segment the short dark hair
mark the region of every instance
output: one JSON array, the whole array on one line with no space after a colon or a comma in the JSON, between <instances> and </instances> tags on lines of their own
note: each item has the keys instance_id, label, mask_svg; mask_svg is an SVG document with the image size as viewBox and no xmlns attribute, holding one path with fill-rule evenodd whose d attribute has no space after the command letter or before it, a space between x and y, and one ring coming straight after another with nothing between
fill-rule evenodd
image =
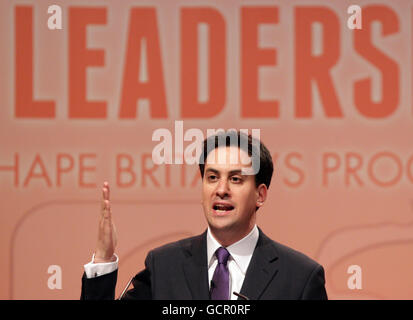
<instances>
[{"instance_id":1,"label":"short dark hair","mask_svg":"<svg viewBox=\"0 0 413 320\"><path fill-rule=\"evenodd\" d=\"M203 147L199 162L199 167L202 179L204 176L204 171L206 159L209 153L219 147L224 146L228 147L232 146L236 146L240 149L248 153L248 156L252 157L254 155L258 154L257 146L259 146L259 167L255 176L255 183L257 187L263 183L269 188L273 173L273 163L271 155L269 151L263 143L249 134L248 135L242 132L233 130L228 130L227 132L221 131L207 138L203 142ZM254 166L254 160L252 165ZM241 142L245 139L243 143Z\"/></svg>"}]
</instances>

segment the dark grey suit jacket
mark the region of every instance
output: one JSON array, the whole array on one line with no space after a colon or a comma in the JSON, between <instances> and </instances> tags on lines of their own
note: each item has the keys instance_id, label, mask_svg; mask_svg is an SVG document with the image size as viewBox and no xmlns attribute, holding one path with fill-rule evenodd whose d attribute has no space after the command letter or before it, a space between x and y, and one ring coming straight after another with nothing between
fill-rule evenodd
<instances>
[{"instance_id":1,"label":"dark grey suit jacket","mask_svg":"<svg viewBox=\"0 0 413 320\"><path fill-rule=\"evenodd\" d=\"M168 244L150 251L145 261L145 269L136 275L132 280L133 287L125 294L124 299L158 299L167 300L180 299L185 300L194 299L201 300L210 299L208 279L206 232L203 234ZM248 268L240 293L252 300L263 299L267 300L278 299L327 299L323 267L305 255L270 239L259 229L259 238ZM117 274L117 270L109 274L90 279L83 274L81 299L114 299Z\"/></svg>"}]
</instances>

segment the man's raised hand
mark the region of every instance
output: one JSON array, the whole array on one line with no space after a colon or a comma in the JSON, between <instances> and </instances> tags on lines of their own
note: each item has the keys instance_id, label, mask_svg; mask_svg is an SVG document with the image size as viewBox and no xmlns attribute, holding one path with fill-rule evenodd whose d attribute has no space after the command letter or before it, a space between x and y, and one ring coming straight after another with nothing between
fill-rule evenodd
<instances>
[{"instance_id":1,"label":"man's raised hand","mask_svg":"<svg viewBox=\"0 0 413 320\"><path fill-rule=\"evenodd\" d=\"M103 197L102 199L101 212L98 231L98 239L96 248L95 252L94 263L111 262L116 261L114 254L117 242L117 236L115 226L113 222L111 209L110 198L109 199L110 194L109 183L105 181L103 185L102 192Z\"/></svg>"}]
</instances>

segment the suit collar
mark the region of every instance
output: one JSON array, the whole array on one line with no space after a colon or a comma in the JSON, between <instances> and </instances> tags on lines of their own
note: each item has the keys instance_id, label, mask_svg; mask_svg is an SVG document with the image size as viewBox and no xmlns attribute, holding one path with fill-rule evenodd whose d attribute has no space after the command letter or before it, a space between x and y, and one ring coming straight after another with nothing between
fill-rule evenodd
<instances>
[{"instance_id":1,"label":"suit collar","mask_svg":"<svg viewBox=\"0 0 413 320\"><path fill-rule=\"evenodd\" d=\"M259 234L259 238L246 273L242 288L240 293L252 300L258 300L270 282L276 274L278 270L278 253L272 241L258 228ZM208 269L207 252L207 239L206 241L207 230L202 234L195 237L183 247L186 257L183 266L185 277L193 299L196 300L205 300L209 299Z\"/></svg>"},{"instance_id":2,"label":"suit collar","mask_svg":"<svg viewBox=\"0 0 413 320\"><path fill-rule=\"evenodd\" d=\"M183 268L187 284L191 292L192 299L197 300L208 300L209 298L208 270L207 265L207 254L206 235L206 231L200 235L193 238L184 249L186 256L186 258L183 264Z\"/></svg>"},{"instance_id":3,"label":"suit collar","mask_svg":"<svg viewBox=\"0 0 413 320\"><path fill-rule=\"evenodd\" d=\"M271 281L278 271L278 253L271 239L269 239L258 227L259 233L259 238L248 268L240 293L252 300L258 300Z\"/></svg>"}]
</instances>

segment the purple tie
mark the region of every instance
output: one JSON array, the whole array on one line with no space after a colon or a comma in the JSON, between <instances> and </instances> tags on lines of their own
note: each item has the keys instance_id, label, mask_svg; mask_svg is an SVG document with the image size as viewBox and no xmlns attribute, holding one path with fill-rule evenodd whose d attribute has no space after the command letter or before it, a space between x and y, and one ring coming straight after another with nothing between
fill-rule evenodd
<instances>
[{"instance_id":1,"label":"purple tie","mask_svg":"<svg viewBox=\"0 0 413 320\"><path fill-rule=\"evenodd\" d=\"M229 271L227 266L227 262L230 255L228 251L224 248L220 246L215 253L216 257L217 257L218 263L214 273L211 285L211 300L229 300Z\"/></svg>"}]
</instances>

